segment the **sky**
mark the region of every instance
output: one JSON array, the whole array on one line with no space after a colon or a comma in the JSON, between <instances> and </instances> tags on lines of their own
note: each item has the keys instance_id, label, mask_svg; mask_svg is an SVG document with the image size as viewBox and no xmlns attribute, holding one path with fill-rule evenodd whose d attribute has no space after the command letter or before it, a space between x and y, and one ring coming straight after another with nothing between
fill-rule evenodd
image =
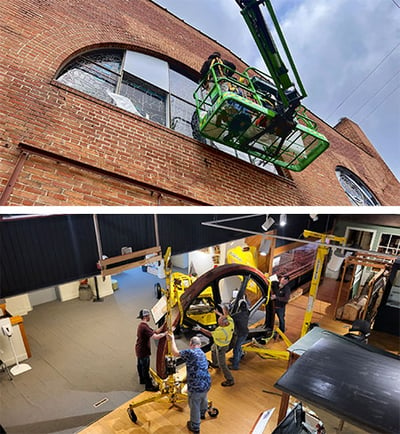
<instances>
[{"instance_id":1,"label":"sky","mask_svg":"<svg viewBox=\"0 0 400 434\"><path fill-rule=\"evenodd\" d=\"M308 96L302 101L304 105L330 125L334 126L345 116L359 125L396 177L400 181L400 0L272 0L272 4ZM229 49L248 64L266 71L266 67L235 0L153 0L158 4ZM274 34L274 41L279 40Z\"/></svg>"}]
</instances>

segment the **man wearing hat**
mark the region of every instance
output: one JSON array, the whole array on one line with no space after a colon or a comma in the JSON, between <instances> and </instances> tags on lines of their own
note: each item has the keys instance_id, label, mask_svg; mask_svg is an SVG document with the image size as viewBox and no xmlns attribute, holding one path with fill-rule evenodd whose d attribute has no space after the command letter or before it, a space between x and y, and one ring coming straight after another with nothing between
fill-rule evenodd
<instances>
[{"instance_id":1,"label":"man wearing hat","mask_svg":"<svg viewBox=\"0 0 400 434\"><path fill-rule=\"evenodd\" d=\"M214 82L212 78L212 74L210 72L210 68L215 64L219 64L215 71L216 75L219 77L223 76L230 77L233 75L236 68L235 64L227 60L221 58L221 53L215 52L209 55L207 59L203 64L200 71L200 81L207 79L204 84L205 88L209 90L214 86ZM222 87L224 87L223 91L227 91L228 89L227 83L221 82Z\"/></svg>"},{"instance_id":2,"label":"man wearing hat","mask_svg":"<svg viewBox=\"0 0 400 434\"><path fill-rule=\"evenodd\" d=\"M140 380L140 384L145 384L145 391L157 391L159 386L154 386L149 371L150 366L151 344L151 339L159 340L167 335L167 332L161 332L161 328L156 330L151 328L148 323L150 320L150 311L147 309L140 310L138 318L141 320L137 329L137 338L135 347L137 360L137 368Z\"/></svg>"}]
</instances>

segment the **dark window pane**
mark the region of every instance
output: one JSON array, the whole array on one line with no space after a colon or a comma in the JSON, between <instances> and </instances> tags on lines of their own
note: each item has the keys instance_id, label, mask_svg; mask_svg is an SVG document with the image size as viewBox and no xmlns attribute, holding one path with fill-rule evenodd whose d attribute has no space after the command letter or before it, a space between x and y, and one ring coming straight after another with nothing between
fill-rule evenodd
<instances>
[{"instance_id":1,"label":"dark window pane","mask_svg":"<svg viewBox=\"0 0 400 434\"><path fill-rule=\"evenodd\" d=\"M120 91L120 94L130 99L140 114L144 117L160 124L166 125L166 93L147 83L142 80L127 73L124 73L123 79Z\"/></svg>"},{"instance_id":2,"label":"dark window pane","mask_svg":"<svg viewBox=\"0 0 400 434\"><path fill-rule=\"evenodd\" d=\"M195 106L179 99L171 95L171 128L187 136L197 138L193 135L192 126L192 117L195 111Z\"/></svg>"}]
</instances>

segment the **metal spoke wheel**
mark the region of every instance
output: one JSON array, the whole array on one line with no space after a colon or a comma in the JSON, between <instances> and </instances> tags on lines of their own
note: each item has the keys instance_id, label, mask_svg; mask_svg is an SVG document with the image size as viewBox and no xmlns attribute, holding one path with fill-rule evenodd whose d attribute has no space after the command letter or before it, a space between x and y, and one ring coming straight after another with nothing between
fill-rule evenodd
<instances>
[{"instance_id":1,"label":"metal spoke wheel","mask_svg":"<svg viewBox=\"0 0 400 434\"><path fill-rule=\"evenodd\" d=\"M160 299L162 296L162 288L160 284L161 283L156 283L154 286L155 296L156 294L157 299Z\"/></svg>"},{"instance_id":2,"label":"metal spoke wheel","mask_svg":"<svg viewBox=\"0 0 400 434\"><path fill-rule=\"evenodd\" d=\"M219 412L220 411L216 408L212 407L206 411L208 412L208 413L211 418L216 418L218 416Z\"/></svg>"},{"instance_id":3,"label":"metal spoke wheel","mask_svg":"<svg viewBox=\"0 0 400 434\"><path fill-rule=\"evenodd\" d=\"M222 302L221 288L229 278L238 278L237 293L236 298L231 307L233 313L237 308L239 299L253 293L257 295L250 309L256 311L268 301L265 311L265 322L272 330L274 317L272 305L269 299L269 282L262 272L250 266L239 264L226 264L215 268L205 273L192 283L184 292L180 298L180 309L175 309L172 313L171 323L173 327L178 327L181 322L181 314L183 317L183 323L193 327L194 323L185 315L191 305L205 289L211 288L214 305L217 306ZM157 352L157 374L162 378L166 378L165 358L167 351L167 340L159 341Z\"/></svg>"}]
</instances>

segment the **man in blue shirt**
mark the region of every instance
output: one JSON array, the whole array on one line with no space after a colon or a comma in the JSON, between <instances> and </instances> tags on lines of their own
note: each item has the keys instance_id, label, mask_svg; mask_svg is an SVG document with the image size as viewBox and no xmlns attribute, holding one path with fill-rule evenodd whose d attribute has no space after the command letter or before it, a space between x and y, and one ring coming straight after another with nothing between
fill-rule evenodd
<instances>
[{"instance_id":1,"label":"man in blue shirt","mask_svg":"<svg viewBox=\"0 0 400 434\"><path fill-rule=\"evenodd\" d=\"M190 340L189 345L189 349L178 351L173 333L167 335L171 342L171 352L176 357L180 357L186 362L188 398L188 403L190 410L190 421L187 422L187 427L191 432L200 433L200 419L204 419L208 406L208 400L207 395L211 385L211 377L208 370L208 362L204 353L201 349L201 342L198 336L193 336Z\"/></svg>"}]
</instances>

